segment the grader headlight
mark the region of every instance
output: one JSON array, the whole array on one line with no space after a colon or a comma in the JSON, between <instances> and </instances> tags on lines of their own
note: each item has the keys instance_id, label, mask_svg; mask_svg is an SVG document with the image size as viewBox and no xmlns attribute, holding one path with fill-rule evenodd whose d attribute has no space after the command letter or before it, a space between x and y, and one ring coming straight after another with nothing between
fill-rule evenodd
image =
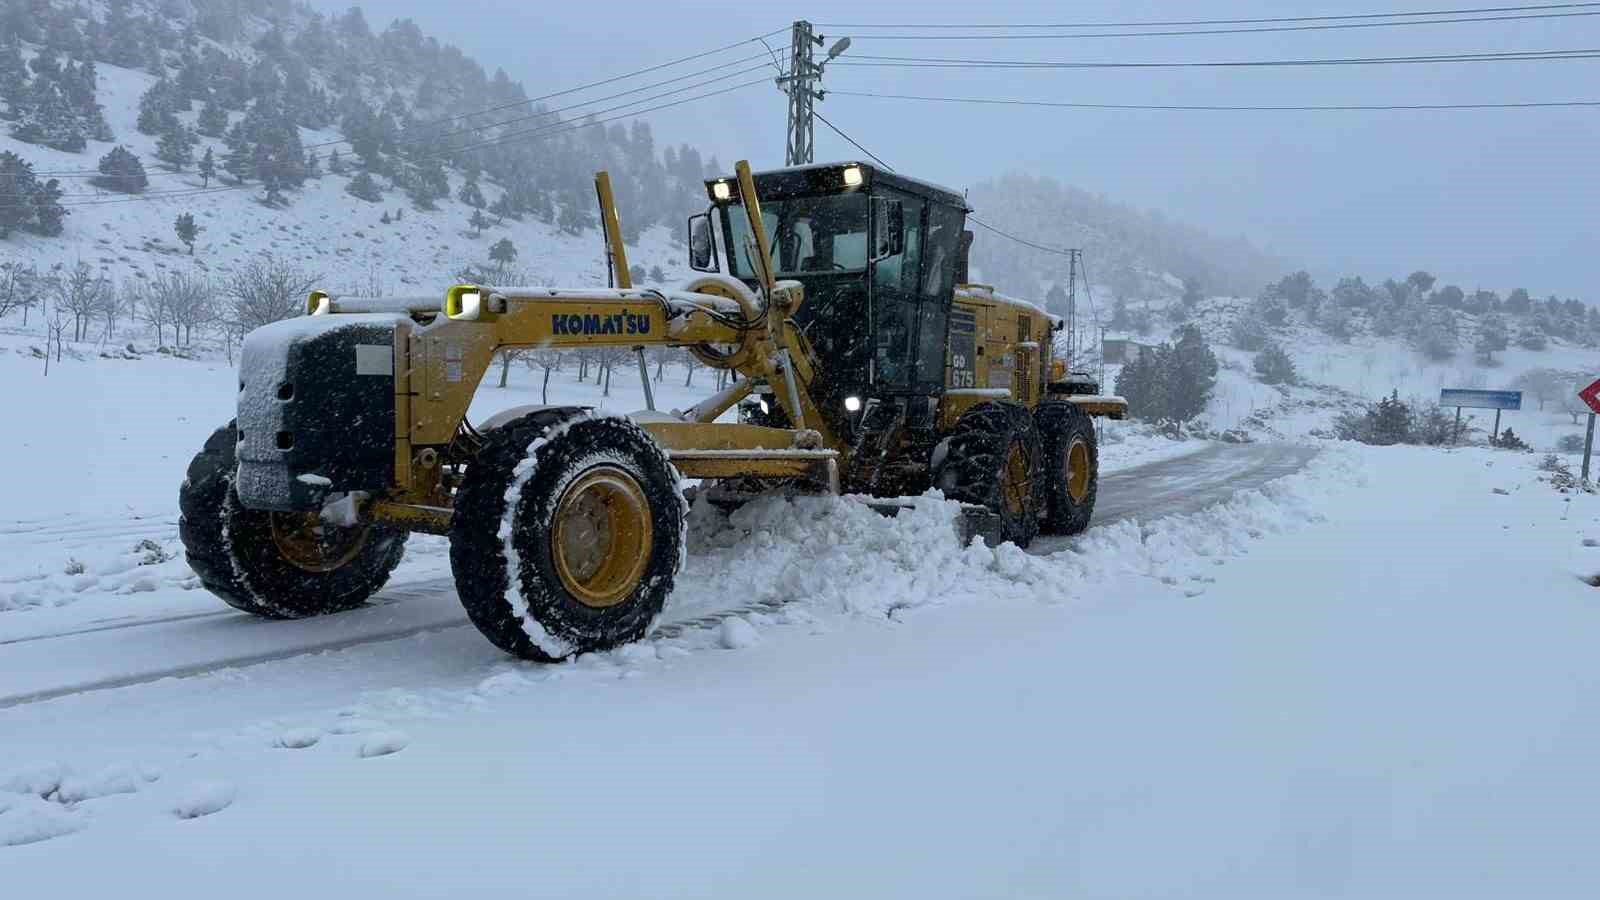
<instances>
[{"instance_id":1,"label":"grader headlight","mask_svg":"<svg viewBox=\"0 0 1600 900\"><path fill-rule=\"evenodd\" d=\"M859 187L863 182L863 174L860 166L848 166L843 169L843 182L848 187Z\"/></svg>"},{"instance_id":2,"label":"grader headlight","mask_svg":"<svg viewBox=\"0 0 1600 900\"><path fill-rule=\"evenodd\" d=\"M448 319L460 321L472 321L480 318L484 310L483 293L481 289L475 286L457 286L451 288L447 294L444 311Z\"/></svg>"},{"instance_id":3,"label":"grader headlight","mask_svg":"<svg viewBox=\"0 0 1600 900\"><path fill-rule=\"evenodd\" d=\"M726 180L718 180L712 184L712 193L715 200L720 201L727 201L732 199L732 188L730 183Z\"/></svg>"}]
</instances>

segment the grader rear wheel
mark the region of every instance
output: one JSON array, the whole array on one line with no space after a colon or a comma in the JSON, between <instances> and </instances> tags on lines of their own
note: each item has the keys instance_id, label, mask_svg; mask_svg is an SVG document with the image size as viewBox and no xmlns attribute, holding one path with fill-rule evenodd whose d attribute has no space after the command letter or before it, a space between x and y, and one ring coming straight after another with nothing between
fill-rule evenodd
<instances>
[{"instance_id":1,"label":"grader rear wheel","mask_svg":"<svg viewBox=\"0 0 1600 900\"><path fill-rule=\"evenodd\" d=\"M1075 535L1087 529L1091 520L1097 494L1098 464L1096 434L1092 419L1072 402L1048 401L1037 406L1034 416L1043 449L1042 485L1044 498L1043 532L1054 535Z\"/></svg>"},{"instance_id":2,"label":"grader rear wheel","mask_svg":"<svg viewBox=\"0 0 1600 900\"><path fill-rule=\"evenodd\" d=\"M951 435L942 442L935 463L934 482L948 498L987 507L1000 518L1000 537L1025 548L1039 530L1040 441L1027 409L1011 402L984 402L966 411L957 421Z\"/></svg>"},{"instance_id":3,"label":"grader rear wheel","mask_svg":"<svg viewBox=\"0 0 1600 900\"><path fill-rule=\"evenodd\" d=\"M607 649L642 638L665 604L680 564L687 507L679 490L677 472L649 434L627 419L600 417L580 408L539 410L495 429L468 468L463 487L458 491L450 538L452 567L460 599L474 625L499 648L524 658L550 662L581 652Z\"/></svg>"}]
</instances>

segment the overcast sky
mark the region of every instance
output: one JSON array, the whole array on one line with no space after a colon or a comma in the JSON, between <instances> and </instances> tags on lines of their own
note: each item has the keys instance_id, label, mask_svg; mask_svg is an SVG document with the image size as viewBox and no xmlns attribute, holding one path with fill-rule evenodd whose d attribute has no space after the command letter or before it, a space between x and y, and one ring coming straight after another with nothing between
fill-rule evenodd
<instances>
[{"instance_id":1,"label":"overcast sky","mask_svg":"<svg viewBox=\"0 0 1600 900\"><path fill-rule=\"evenodd\" d=\"M1238 233L1327 277L1345 271L1376 279L1425 267L1468 288L1528 289L1600 300L1600 248L1596 241L1600 109L1372 112L1200 112L1051 110L906 102L834 96L818 106L823 114L901 171L960 188L1011 170L1042 174L1218 232ZM1003 0L957 5L902 0L793 2L504 3L499 0L371 0L363 5L374 30L401 16L522 81L532 96L621 73L786 26L796 17L820 23L1034 23L1311 15L1505 5L1487 0L1386 2L1379 0L1198 0L1183 2ZM999 71L833 67L824 81L830 89L1123 104L1415 104L1600 99L1600 60L1321 68ZM846 59L864 54L1091 61L1185 61L1380 56L1600 47L1600 16L1580 18L1287 33L1056 40L910 41L871 39L880 29L818 27L828 38L853 37ZM659 141L692 142L728 162L746 156L759 167L782 164L785 100L764 84L648 116ZM818 123L818 160L860 155ZM699 64L729 61L750 50L739 48ZM347 4L317 0L335 12ZM783 54L787 37L770 39Z\"/></svg>"}]
</instances>

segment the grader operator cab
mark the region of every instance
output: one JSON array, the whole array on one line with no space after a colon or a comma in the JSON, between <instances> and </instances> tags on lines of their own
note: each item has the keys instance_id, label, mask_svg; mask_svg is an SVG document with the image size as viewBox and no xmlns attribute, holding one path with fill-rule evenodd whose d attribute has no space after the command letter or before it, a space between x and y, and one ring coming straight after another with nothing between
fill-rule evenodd
<instances>
[{"instance_id":1,"label":"grader operator cab","mask_svg":"<svg viewBox=\"0 0 1600 900\"><path fill-rule=\"evenodd\" d=\"M610 265L619 286L611 289L457 285L443 297L357 298L313 292L307 315L252 331L242 352L237 419L215 433L191 464L180 493L180 530L190 563L206 587L234 607L265 617L296 618L358 607L387 581L411 531L448 535L457 590L470 619L498 647L522 657L549 660L626 643L646 635L672 590L684 547L685 479L723 505L773 491L903 497L938 488L984 522L989 536L1026 545L1037 533L1072 534L1086 529L1095 503L1097 456L1092 416L1122 417L1127 404L1070 378L1050 350L1057 322L1036 307L967 282L964 200L953 192L854 162L754 174L741 161L734 177L707 182L710 210L690 219L690 266L705 273L675 291L633 288L608 177L595 178ZM646 409L627 417L603 416L583 407L523 406L472 424L467 406L496 352L517 348L642 347L676 345L737 376L731 386L687 410L657 411L645 379ZM738 405L740 422L718 421Z\"/></svg>"}]
</instances>

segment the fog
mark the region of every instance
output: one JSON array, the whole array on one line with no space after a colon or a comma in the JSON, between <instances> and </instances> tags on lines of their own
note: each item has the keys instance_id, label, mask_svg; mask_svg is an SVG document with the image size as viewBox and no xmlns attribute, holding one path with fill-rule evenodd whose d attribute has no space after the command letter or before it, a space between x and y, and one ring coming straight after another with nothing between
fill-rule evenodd
<instances>
[{"instance_id":1,"label":"fog","mask_svg":"<svg viewBox=\"0 0 1600 900\"><path fill-rule=\"evenodd\" d=\"M1224 234L1238 234L1325 277L1357 273L1375 280L1425 267L1465 286L1595 298L1600 268L1590 221L1600 195L1593 168L1600 123L1595 108L1320 112L1083 110L994 107L834 96L817 106L824 116L901 171L960 187L1013 170L1045 175ZM1205 3L999 0L956 8L906 0L764 4L724 2L514 5L483 0L373 0L363 5L375 30L402 16L519 80L536 96L781 28L800 16L818 23L1036 23L1314 15L1447 8L1450 4L1209 0ZM1447 104L1600 99L1595 60L1287 68L999 70L830 66L823 83L830 90L1121 104L1232 105ZM1053 40L883 40L884 29L818 27L827 38L852 37L841 63L864 54L1001 59L1146 62L1357 57L1600 47L1600 16L1279 33ZM760 85L647 116L660 142L690 142L728 162L746 156L759 166L783 163L785 100L773 86ZM818 123L817 159L859 158L861 153ZM786 32L768 40L780 55L787 53ZM706 59L707 66L752 51L742 49ZM319 8L338 13L346 4L321 1Z\"/></svg>"}]
</instances>

